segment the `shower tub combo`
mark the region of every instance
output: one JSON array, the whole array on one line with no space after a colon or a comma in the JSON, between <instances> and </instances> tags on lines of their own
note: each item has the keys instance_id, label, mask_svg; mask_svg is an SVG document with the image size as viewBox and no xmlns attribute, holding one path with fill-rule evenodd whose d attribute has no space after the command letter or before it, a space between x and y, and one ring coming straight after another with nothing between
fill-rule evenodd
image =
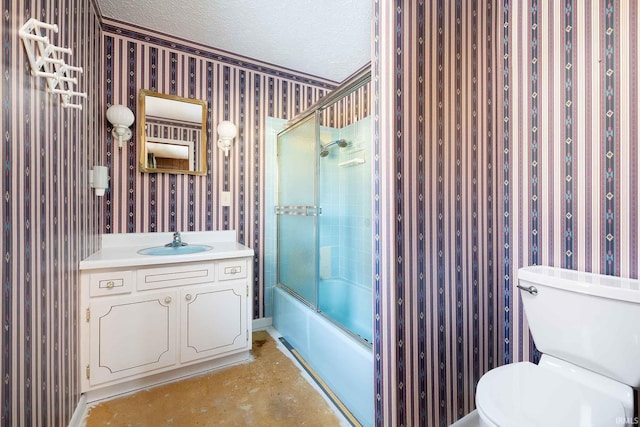
<instances>
[{"instance_id":1,"label":"shower tub combo","mask_svg":"<svg viewBox=\"0 0 640 427\"><path fill-rule=\"evenodd\" d=\"M323 98L320 103L291 123L277 136L278 188L276 212L277 222L277 284L273 293L273 324L278 331L324 382L362 425L373 425L374 409L372 337L371 248L372 244L371 217L370 118L367 113L370 76L369 70L364 68L341 87Z\"/></svg>"}]
</instances>

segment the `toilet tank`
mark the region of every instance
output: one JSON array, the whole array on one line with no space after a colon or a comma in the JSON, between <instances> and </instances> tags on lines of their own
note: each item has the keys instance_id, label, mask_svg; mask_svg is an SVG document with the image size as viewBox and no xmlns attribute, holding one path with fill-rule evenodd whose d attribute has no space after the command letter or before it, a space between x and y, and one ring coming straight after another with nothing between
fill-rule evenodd
<instances>
[{"instance_id":1,"label":"toilet tank","mask_svg":"<svg viewBox=\"0 0 640 427\"><path fill-rule=\"evenodd\" d=\"M520 290L526 315L535 344L541 352L567 361L633 387L640 387L640 281L544 266L530 266L519 269L518 278L520 287L528 288L532 285L538 291L535 295L525 290Z\"/></svg>"}]
</instances>

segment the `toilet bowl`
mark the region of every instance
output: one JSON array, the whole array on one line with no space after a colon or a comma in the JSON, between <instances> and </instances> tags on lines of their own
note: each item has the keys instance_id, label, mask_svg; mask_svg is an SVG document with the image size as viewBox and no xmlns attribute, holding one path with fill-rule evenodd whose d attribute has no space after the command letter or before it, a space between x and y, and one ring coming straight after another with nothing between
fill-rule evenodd
<instances>
[{"instance_id":1,"label":"toilet bowl","mask_svg":"<svg viewBox=\"0 0 640 427\"><path fill-rule=\"evenodd\" d=\"M487 372L479 381L476 392L476 404L481 426L501 427L512 426L524 427L533 426L547 427L560 426L611 426L628 424L633 418L633 387L640 387L640 281L541 266L533 266L519 269L519 286L531 333L538 349L543 353L539 364L524 362L505 365Z\"/></svg>"}]
</instances>

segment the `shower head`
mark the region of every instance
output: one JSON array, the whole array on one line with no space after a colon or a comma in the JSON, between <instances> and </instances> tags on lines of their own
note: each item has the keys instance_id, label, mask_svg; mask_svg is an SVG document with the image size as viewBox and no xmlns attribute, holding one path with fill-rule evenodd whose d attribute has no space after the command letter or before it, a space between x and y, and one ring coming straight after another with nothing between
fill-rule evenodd
<instances>
[{"instance_id":1,"label":"shower head","mask_svg":"<svg viewBox=\"0 0 640 427\"><path fill-rule=\"evenodd\" d=\"M328 143L325 145L321 145L320 157L326 157L330 152L330 150L329 150L332 146L337 145L341 148L347 147L348 146L348 142L344 139L339 139L341 140L336 140Z\"/></svg>"}]
</instances>

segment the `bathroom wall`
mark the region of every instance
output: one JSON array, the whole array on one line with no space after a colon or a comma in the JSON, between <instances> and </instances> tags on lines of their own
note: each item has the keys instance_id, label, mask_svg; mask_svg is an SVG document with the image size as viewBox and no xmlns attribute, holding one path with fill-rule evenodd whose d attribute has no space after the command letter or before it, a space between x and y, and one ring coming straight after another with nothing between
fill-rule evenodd
<instances>
[{"instance_id":1,"label":"bathroom wall","mask_svg":"<svg viewBox=\"0 0 640 427\"><path fill-rule=\"evenodd\" d=\"M509 203L502 206L501 236L509 249L501 253L501 263L508 266L501 275L499 299L506 327L501 330L500 343L505 362L532 359L537 360L519 298L512 298L511 291L517 279L516 268L524 265L543 264L627 277L638 278L640 237L638 213L640 209L638 131L640 88L638 73L639 38L638 2L617 2L595 1L574 2L570 7L529 0L513 4L509 17L509 54L502 65L508 90L504 94L509 127L505 144L510 153L502 160L504 176L503 194L508 195Z\"/></svg>"},{"instance_id":2,"label":"bathroom wall","mask_svg":"<svg viewBox=\"0 0 640 427\"><path fill-rule=\"evenodd\" d=\"M573 1L559 2L491 0L468 2L400 2L374 1L375 62L374 151L374 184L375 282L376 421L378 425L448 425L473 408L475 384L482 373L493 366L520 360L537 360L519 299L514 291L519 266L545 264L637 278L638 274L638 83L638 2Z\"/></svg>"},{"instance_id":3,"label":"bathroom wall","mask_svg":"<svg viewBox=\"0 0 640 427\"><path fill-rule=\"evenodd\" d=\"M105 18L104 22L105 104L124 103L138 116L138 91L142 88L175 95L206 100L209 106L207 127L209 131L207 146L208 174L201 176L138 173L137 127L131 141L121 149L114 145L107 128L102 132L106 142L104 154L111 172L112 184L106 195L104 232L118 233L236 229L239 241L256 250L254 261L254 317L264 317L264 206L266 117L290 119L307 108L334 87L334 83L248 59L240 56ZM223 120L231 120L239 129L228 158L216 146L216 125ZM232 191L231 207L224 207L218 202L221 191Z\"/></svg>"},{"instance_id":4,"label":"bathroom wall","mask_svg":"<svg viewBox=\"0 0 640 427\"><path fill-rule=\"evenodd\" d=\"M446 426L474 408L474 385L483 373L498 363L496 335L500 323L496 311L496 188L495 180L498 126L496 110L499 49L496 28L500 24L497 4L489 2L400 2L376 1L374 22L376 61L374 65L378 97L374 107L374 205L375 261L374 346L376 378L376 418L378 425L410 426L415 425Z\"/></svg>"},{"instance_id":5,"label":"bathroom wall","mask_svg":"<svg viewBox=\"0 0 640 427\"><path fill-rule=\"evenodd\" d=\"M0 64L1 132L2 137L0 186L2 194L0 251L2 255L1 356L1 425L6 426L66 426L79 399L78 333L78 262L98 248L103 199L97 198L88 187L88 169L95 164L102 164L102 119L104 110L101 102L102 60L100 53L100 25L93 2L89 0L52 0L34 1L10 0L4 2L1 28L3 60ZM88 100L80 100L83 110L62 108L59 96L48 93L44 79L31 76L28 62L18 31L30 17L59 25L59 33L47 33L55 44L72 48L74 54L66 59L69 64L83 67L84 73L78 75L78 90L88 92Z\"/></svg>"}]
</instances>

